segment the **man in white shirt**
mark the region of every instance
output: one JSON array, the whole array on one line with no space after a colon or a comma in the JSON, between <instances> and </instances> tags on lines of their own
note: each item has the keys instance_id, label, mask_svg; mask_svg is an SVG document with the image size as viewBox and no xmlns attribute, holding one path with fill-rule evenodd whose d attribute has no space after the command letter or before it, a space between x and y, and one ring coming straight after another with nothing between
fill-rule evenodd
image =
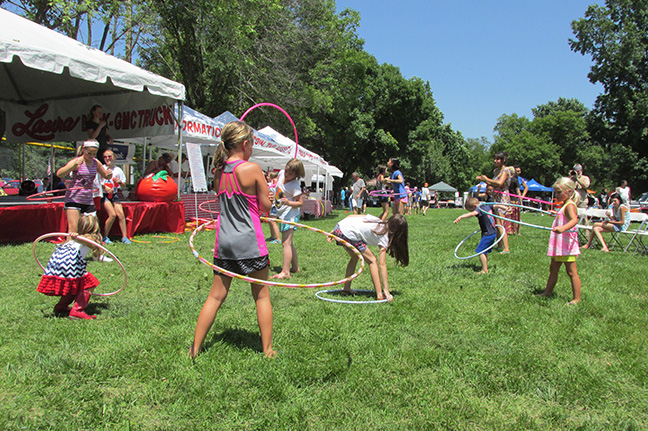
<instances>
[{"instance_id":1,"label":"man in white shirt","mask_svg":"<svg viewBox=\"0 0 648 431\"><path fill-rule=\"evenodd\" d=\"M428 209L429 209L430 191L428 188L428 183L425 183L421 190L421 204L423 215L425 216Z\"/></svg>"},{"instance_id":2,"label":"man in white shirt","mask_svg":"<svg viewBox=\"0 0 648 431\"><path fill-rule=\"evenodd\" d=\"M363 200L361 196L366 186L364 180L362 180L357 172L353 172L352 176L354 181L352 185L352 197L353 203L354 213L361 214L362 210Z\"/></svg>"}]
</instances>

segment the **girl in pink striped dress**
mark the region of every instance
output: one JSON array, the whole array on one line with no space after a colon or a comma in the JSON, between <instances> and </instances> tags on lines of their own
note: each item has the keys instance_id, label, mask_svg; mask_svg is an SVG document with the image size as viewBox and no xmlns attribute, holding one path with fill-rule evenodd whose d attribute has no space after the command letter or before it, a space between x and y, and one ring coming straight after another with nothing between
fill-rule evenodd
<instances>
[{"instance_id":1,"label":"girl in pink striped dress","mask_svg":"<svg viewBox=\"0 0 648 431\"><path fill-rule=\"evenodd\" d=\"M564 264L572 285L573 298L567 305L574 305L581 301L581 282L577 271L576 256L580 254L577 231L575 227L578 221L577 208L579 197L575 190L575 184L570 178L562 177L554 185L554 195L559 202L563 202L563 206L557 214L553 224L547 254L551 257L550 274L544 292L538 296L546 297L552 295L561 265Z\"/></svg>"}]
</instances>

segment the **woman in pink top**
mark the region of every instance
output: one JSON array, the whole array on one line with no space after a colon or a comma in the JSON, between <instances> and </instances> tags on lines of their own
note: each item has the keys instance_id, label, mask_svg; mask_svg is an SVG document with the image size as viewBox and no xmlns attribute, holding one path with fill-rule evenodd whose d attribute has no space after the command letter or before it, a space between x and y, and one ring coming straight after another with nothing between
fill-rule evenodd
<instances>
[{"instance_id":1,"label":"woman in pink top","mask_svg":"<svg viewBox=\"0 0 648 431\"><path fill-rule=\"evenodd\" d=\"M70 173L72 173L72 184L70 188L66 193L64 208L67 217L69 233L76 233L78 221L81 215L89 215L96 216L96 210L93 199L93 184L97 173L104 179L112 179L112 171L104 167L96 158L99 145L97 141L93 140L88 140L83 143L82 147L79 147L78 156L71 160L64 166L59 169L56 174L59 178L63 178Z\"/></svg>"},{"instance_id":2,"label":"woman in pink top","mask_svg":"<svg viewBox=\"0 0 648 431\"><path fill-rule=\"evenodd\" d=\"M577 231L575 227L578 221L577 208L579 197L575 190L575 184L570 178L562 177L554 185L554 195L559 202L563 202L563 206L557 214L553 224L549 243L548 254L551 258L550 272L545 291L538 296L546 297L551 295L556 284L560 268L563 262L571 282L573 298L567 305L574 305L581 301L581 282L577 271L576 256L580 254Z\"/></svg>"}]
</instances>

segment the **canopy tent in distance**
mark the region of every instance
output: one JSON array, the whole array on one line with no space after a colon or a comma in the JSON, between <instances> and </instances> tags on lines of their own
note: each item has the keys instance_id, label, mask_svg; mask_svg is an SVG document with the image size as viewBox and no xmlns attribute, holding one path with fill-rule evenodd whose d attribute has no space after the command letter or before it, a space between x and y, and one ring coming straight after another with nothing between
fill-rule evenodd
<instances>
[{"instance_id":1,"label":"canopy tent in distance","mask_svg":"<svg viewBox=\"0 0 648 431\"><path fill-rule=\"evenodd\" d=\"M457 192L457 189L449 185L444 182L440 182L428 187L429 190L434 191L449 193L452 193Z\"/></svg>"},{"instance_id":2,"label":"canopy tent in distance","mask_svg":"<svg viewBox=\"0 0 648 431\"><path fill-rule=\"evenodd\" d=\"M527 181L527 184L529 191L540 192L553 192L553 188L544 186L539 183L534 179L530 179L532 180Z\"/></svg>"}]
</instances>

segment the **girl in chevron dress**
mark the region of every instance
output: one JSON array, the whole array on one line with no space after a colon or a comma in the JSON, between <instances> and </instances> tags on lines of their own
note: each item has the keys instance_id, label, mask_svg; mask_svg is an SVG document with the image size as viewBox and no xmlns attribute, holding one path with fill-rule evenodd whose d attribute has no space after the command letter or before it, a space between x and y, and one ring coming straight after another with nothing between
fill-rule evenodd
<instances>
[{"instance_id":1,"label":"girl in chevron dress","mask_svg":"<svg viewBox=\"0 0 648 431\"><path fill-rule=\"evenodd\" d=\"M79 218L77 227L78 233L71 235L71 240L57 247L50 259L36 291L49 296L61 296L60 301L54 306L54 313L58 315L69 313L69 317L75 319L96 319L96 316L86 314L85 309L89 301L92 292L99 284L98 279L86 270L88 256L92 253L99 255L99 249L94 250L84 242L76 241L75 237L80 236L99 243L101 239L100 229L97 217L85 215ZM74 301L74 304L70 310L69 305Z\"/></svg>"}]
</instances>

